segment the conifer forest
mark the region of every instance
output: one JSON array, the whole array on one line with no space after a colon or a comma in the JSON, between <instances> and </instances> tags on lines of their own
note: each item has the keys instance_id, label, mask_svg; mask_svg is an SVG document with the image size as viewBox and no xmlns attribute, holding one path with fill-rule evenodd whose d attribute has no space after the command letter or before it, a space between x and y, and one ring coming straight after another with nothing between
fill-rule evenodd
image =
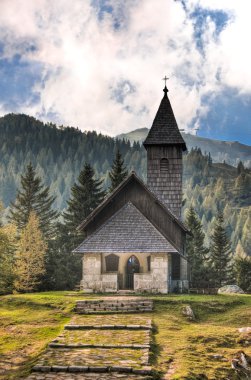
<instances>
[{"instance_id":1,"label":"conifer forest","mask_svg":"<svg viewBox=\"0 0 251 380\"><path fill-rule=\"evenodd\" d=\"M0 292L4 293L12 290L13 286L24 291L30 291L23 280L25 271L34 272L31 281L34 290L61 289L72 289L79 281L81 267L77 258L72 258L71 250L84 239L76 231L76 227L132 169L146 182L146 153L144 147L138 142L131 143L124 139L113 138L92 132L83 132L75 128L46 124L26 115L10 114L0 118L0 190L1 212L0 237L0 271L5 274L0 279ZM210 152L202 152L200 147L194 147L184 155L183 186L183 218L195 237L188 241L188 255L194 264L195 277L206 279L209 266L213 266L215 270L214 280L220 285L228 282L227 272L233 277L233 273L238 282L250 292L244 278L250 278L251 234L251 170L240 161L235 167L226 162L214 162ZM34 252L41 252L30 258L30 265L36 266L36 271L28 270L22 258L22 249L28 245L34 244ZM19 273L12 271L14 256L19 260ZM31 198L26 194L30 183L35 190ZM221 278L220 271L223 264L226 269L225 278ZM219 263L219 248L224 254ZM28 242L32 230L33 242Z\"/></svg>"}]
</instances>

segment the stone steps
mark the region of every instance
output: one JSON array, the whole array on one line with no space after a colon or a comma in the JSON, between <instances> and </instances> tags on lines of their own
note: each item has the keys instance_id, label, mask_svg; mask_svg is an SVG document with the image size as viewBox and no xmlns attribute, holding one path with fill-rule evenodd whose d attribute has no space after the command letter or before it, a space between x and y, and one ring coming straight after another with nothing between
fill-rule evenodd
<instances>
[{"instance_id":1,"label":"stone steps","mask_svg":"<svg viewBox=\"0 0 251 380\"><path fill-rule=\"evenodd\" d=\"M110 349L126 349L124 348L133 349L150 349L150 345L148 344L122 344L118 345L110 344L68 344L54 343L50 343L49 346L51 348L68 348L72 349L77 348L91 348Z\"/></svg>"},{"instance_id":2,"label":"stone steps","mask_svg":"<svg viewBox=\"0 0 251 380\"><path fill-rule=\"evenodd\" d=\"M41 355L33 369L31 375L25 380L89 380L124 379L141 380L152 379L154 375L149 363L150 343L152 330L152 323L148 316L134 316L133 313L142 313L153 310L153 304L151 300L139 298L107 297L100 300L78 300L75 310L79 314L97 314L95 315L75 315L59 336L52 341L45 352ZM124 317L120 314L131 311L132 315ZM109 316L97 315L105 312L113 314ZM111 324L101 324L106 321Z\"/></svg>"},{"instance_id":3,"label":"stone steps","mask_svg":"<svg viewBox=\"0 0 251 380\"><path fill-rule=\"evenodd\" d=\"M67 325L63 328L66 330L151 330L153 329L151 325Z\"/></svg>"},{"instance_id":4,"label":"stone steps","mask_svg":"<svg viewBox=\"0 0 251 380\"><path fill-rule=\"evenodd\" d=\"M33 372L28 378L27 380L146 380L152 378L147 376L137 374L127 373L112 372L102 373L90 373L56 372L49 372L45 373L39 372Z\"/></svg>"},{"instance_id":5,"label":"stone steps","mask_svg":"<svg viewBox=\"0 0 251 380\"><path fill-rule=\"evenodd\" d=\"M134 299L130 299L126 300L113 298L114 299L96 300L79 300L76 304L75 311L80 314L101 313L131 313L152 312L153 310L153 300L143 299L138 300Z\"/></svg>"},{"instance_id":6,"label":"stone steps","mask_svg":"<svg viewBox=\"0 0 251 380\"><path fill-rule=\"evenodd\" d=\"M137 368L139 369L129 367L111 366L110 367L106 366L91 366L93 367L87 366L61 366L57 365L51 366L42 366L38 365L33 367L33 372L42 373L49 373L53 372L66 373L84 373L82 374L91 373L122 373L142 375L152 375L153 373L151 369L146 367L144 368Z\"/></svg>"}]
</instances>

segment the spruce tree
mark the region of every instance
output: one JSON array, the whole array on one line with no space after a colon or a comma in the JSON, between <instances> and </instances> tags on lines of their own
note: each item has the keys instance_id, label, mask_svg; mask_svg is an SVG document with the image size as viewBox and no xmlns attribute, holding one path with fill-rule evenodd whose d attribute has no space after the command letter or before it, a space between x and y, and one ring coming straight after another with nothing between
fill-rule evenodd
<instances>
[{"instance_id":1,"label":"spruce tree","mask_svg":"<svg viewBox=\"0 0 251 380\"><path fill-rule=\"evenodd\" d=\"M22 229L16 255L15 267L15 271L16 277L14 284L16 290L22 292L29 292L33 291L38 290L40 284L43 276L45 272L45 257L47 249L47 244L44 239L41 231L39 225L39 220L34 211L31 211L28 221L27 225Z\"/></svg>"},{"instance_id":2,"label":"spruce tree","mask_svg":"<svg viewBox=\"0 0 251 380\"><path fill-rule=\"evenodd\" d=\"M101 202L104 199L105 193L102 189L102 180L95 179L95 174L93 169L87 162L79 175L78 180L73 186L71 190L71 197L68 203L67 209L63 215L64 217L64 223L59 225L59 238L57 243L58 249L57 256L55 259L58 265L54 275L55 283L55 287L58 289L73 289L75 285L79 283L81 278L82 265L80 255L72 255L72 251L84 238L82 232L77 230L77 228L83 221Z\"/></svg>"},{"instance_id":3,"label":"spruce tree","mask_svg":"<svg viewBox=\"0 0 251 380\"><path fill-rule=\"evenodd\" d=\"M89 164L85 163L83 170L79 173L78 182L74 183L71 189L71 199L67 202L68 206L67 209L63 214L64 220L64 224L69 233L76 233L76 229L81 223L101 202L104 199L105 193L102 188L103 181L99 179L95 179L95 174L93 168Z\"/></svg>"},{"instance_id":4,"label":"spruce tree","mask_svg":"<svg viewBox=\"0 0 251 380\"><path fill-rule=\"evenodd\" d=\"M205 234L202 229L202 225L193 207L191 205L186 215L186 224L188 228L192 235L187 235L187 243L186 247L187 257L189 262L191 283L192 282L194 286L204 286L206 281L208 281L207 258L208 253L208 249L204 245Z\"/></svg>"},{"instance_id":5,"label":"spruce tree","mask_svg":"<svg viewBox=\"0 0 251 380\"><path fill-rule=\"evenodd\" d=\"M31 163L27 167L25 173L21 177L21 189L18 189L15 202L11 204L9 217L10 221L16 225L19 231L26 227L31 213L33 210L39 219L40 227L46 239L50 239L55 235L55 231L53 221L58 217L58 213L51 208L55 198L49 195L49 187L44 186L40 177L36 175L36 173Z\"/></svg>"},{"instance_id":6,"label":"spruce tree","mask_svg":"<svg viewBox=\"0 0 251 380\"><path fill-rule=\"evenodd\" d=\"M212 270L213 280L216 286L220 287L230 282L233 278L232 256L230 243L224 226L224 222L223 213L219 210L213 227L213 231L211 235L210 254L210 259Z\"/></svg>"},{"instance_id":7,"label":"spruce tree","mask_svg":"<svg viewBox=\"0 0 251 380\"><path fill-rule=\"evenodd\" d=\"M114 158L111 170L109 173L109 177L111 182L110 191L112 191L127 177L128 173L128 172L124 164L124 159L123 161L122 156L119 150L117 150L115 158Z\"/></svg>"}]
</instances>

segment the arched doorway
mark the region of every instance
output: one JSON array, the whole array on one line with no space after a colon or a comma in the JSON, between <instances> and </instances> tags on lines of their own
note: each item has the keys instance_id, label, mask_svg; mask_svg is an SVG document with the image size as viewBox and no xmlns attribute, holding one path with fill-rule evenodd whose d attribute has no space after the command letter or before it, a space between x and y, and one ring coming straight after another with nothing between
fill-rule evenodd
<instances>
[{"instance_id":1,"label":"arched doorway","mask_svg":"<svg viewBox=\"0 0 251 380\"><path fill-rule=\"evenodd\" d=\"M140 264L138 258L134 255L133 255L128 259L127 263L126 272L126 288L129 289L134 289L134 273L139 273L140 269Z\"/></svg>"}]
</instances>

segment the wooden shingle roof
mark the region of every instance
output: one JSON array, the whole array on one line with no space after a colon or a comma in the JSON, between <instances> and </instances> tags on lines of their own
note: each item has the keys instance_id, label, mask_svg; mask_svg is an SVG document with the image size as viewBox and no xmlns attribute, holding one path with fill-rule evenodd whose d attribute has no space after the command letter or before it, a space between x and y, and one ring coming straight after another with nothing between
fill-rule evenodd
<instances>
[{"instance_id":1,"label":"wooden shingle roof","mask_svg":"<svg viewBox=\"0 0 251 380\"><path fill-rule=\"evenodd\" d=\"M165 211L181 228L184 232L189 232L187 228L178 217L174 214L172 212L167 206L137 175L133 170L112 192L108 194L105 198L100 204L100 205L95 208L77 228L79 230L85 229L86 226L92 221L94 217L96 217L101 210L111 202L114 198L128 183L132 181L136 181L153 199L153 201L159 204Z\"/></svg>"},{"instance_id":2,"label":"wooden shingle roof","mask_svg":"<svg viewBox=\"0 0 251 380\"><path fill-rule=\"evenodd\" d=\"M117 253L130 252L135 253L139 252L154 253L176 253L177 251L172 245L135 206L132 202L128 202L110 218L97 230L84 240L73 252L78 253L97 253L101 252L106 253Z\"/></svg>"},{"instance_id":3,"label":"wooden shingle roof","mask_svg":"<svg viewBox=\"0 0 251 380\"><path fill-rule=\"evenodd\" d=\"M186 145L180 132L167 94L168 89L167 91L166 86L164 90L165 94L161 102L151 128L146 139L143 144L146 147L150 145L181 145L182 149L187 150Z\"/></svg>"}]
</instances>

